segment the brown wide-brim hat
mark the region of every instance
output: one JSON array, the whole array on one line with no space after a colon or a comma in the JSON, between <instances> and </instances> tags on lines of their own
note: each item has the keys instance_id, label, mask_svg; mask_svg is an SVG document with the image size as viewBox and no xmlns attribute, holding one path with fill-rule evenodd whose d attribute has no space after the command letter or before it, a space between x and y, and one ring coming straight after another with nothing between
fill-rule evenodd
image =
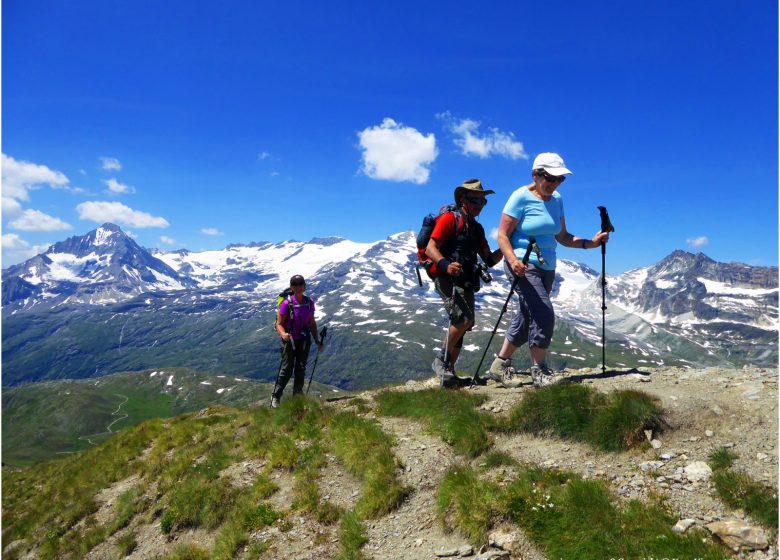
<instances>
[{"instance_id":1,"label":"brown wide-brim hat","mask_svg":"<svg viewBox=\"0 0 780 560\"><path fill-rule=\"evenodd\" d=\"M454 190L454 197L456 205L459 204L459 198L463 191L466 191L478 193L483 193L486 195L495 194L495 191L488 189L484 189L480 180L478 179L470 179L465 181Z\"/></svg>"}]
</instances>

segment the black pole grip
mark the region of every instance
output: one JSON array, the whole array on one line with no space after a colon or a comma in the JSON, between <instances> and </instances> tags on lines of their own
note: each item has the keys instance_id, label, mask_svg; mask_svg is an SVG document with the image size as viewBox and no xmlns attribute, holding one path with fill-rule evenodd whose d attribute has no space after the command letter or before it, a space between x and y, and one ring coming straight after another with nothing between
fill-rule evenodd
<instances>
[{"instance_id":1,"label":"black pole grip","mask_svg":"<svg viewBox=\"0 0 780 560\"><path fill-rule=\"evenodd\" d=\"M601 223L601 232L610 233L615 231L615 230L610 220L606 207L602 206L597 206L600 213Z\"/></svg>"},{"instance_id":2,"label":"black pole grip","mask_svg":"<svg viewBox=\"0 0 780 560\"><path fill-rule=\"evenodd\" d=\"M530 239L529 237L529 243L527 247L526 251L522 260L523 265L527 265L529 261L531 252L536 244L535 238L531 237Z\"/></svg>"}]
</instances>

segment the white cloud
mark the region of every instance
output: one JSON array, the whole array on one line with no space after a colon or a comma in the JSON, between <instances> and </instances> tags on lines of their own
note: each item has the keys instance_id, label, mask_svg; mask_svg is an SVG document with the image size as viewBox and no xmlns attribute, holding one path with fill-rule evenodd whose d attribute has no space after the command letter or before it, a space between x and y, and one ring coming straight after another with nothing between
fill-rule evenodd
<instances>
[{"instance_id":1,"label":"white cloud","mask_svg":"<svg viewBox=\"0 0 780 560\"><path fill-rule=\"evenodd\" d=\"M360 145L363 150L363 171L369 178L402 182L409 181L422 185L428 181L430 173L429 166L433 163L438 155L434 133L424 135L415 129L396 122L390 118L385 118L381 125L366 128L358 133Z\"/></svg>"},{"instance_id":2,"label":"white cloud","mask_svg":"<svg viewBox=\"0 0 780 560\"><path fill-rule=\"evenodd\" d=\"M19 217L8 224L9 228L23 231L40 232L60 231L71 229L71 225L58 218L49 215L37 210L31 209L26 209Z\"/></svg>"},{"instance_id":3,"label":"white cloud","mask_svg":"<svg viewBox=\"0 0 780 560\"><path fill-rule=\"evenodd\" d=\"M2 176L3 196L25 201L29 200L29 191L41 185L48 185L54 188L64 188L68 186L69 180L63 173L53 170L44 165L40 165L24 161L19 161L2 153Z\"/></svg>"},{"instance_id":4,"label":"white cloud","mask_svg":"<svg viewBox=\"0 0 780 560\"><path fill-rule=\"evenodd\" d=\"M108 171L120 171L122 168L122 166L118 159L111 157L101 157L100 160L102 169Z\"/></svg>"},{"instance_id":5,"label":"white cloud","mask_svg":"<svg viewBox=\"0 0 780 560\"><path fill-rule=\"evenodd\" d=\"M266 160L271 158L271 154L267 151L263 151L258 154L258 159L262 161L262 160Z\"/></svg>"},{"instance_id":6,"label":"white cloud","mask_svg":"<svg viewBox=\"0 0 780 560\"><path fill-rule=\"evenodd\" d=\"M113 194L129 194L135 192L135 188L131 186L124 184L113 178L103 181L103 183L107 185L109 192Z\"/></svg>"},{"instance_id":7,"label":"white cloud","mask_svg":"<svg viewBox=\"0 0 780 560\"><path fill-rule=\"evenodd\" d=\"M167 236L160 236L160 241L165 244L170 245L175 245L177 244L176 240Z\"/></svg>"},{"instance_id":8,"label":"white cloud","mask_svg":"<svg viewBox=\"0 0 780 560\"><path fill-rule=\"evenodd\" d=\"M211 236L222 236L225 234L216 228L208 227L210 228L203 228L200 230L203 234Z\"/></svg>"},{"instance_id":9,"label":"white cloud","mask_svg":"<svg viewBox=\"0 0 780 560\"><path fill-rule=\"evenodd\" d=\"M2 256L3 266L5 267L22 262L36 255L44 252L48 249L49 245L36 245L32 246L18 235L14 233L2 234Z\"/></svg>"},{"instance_id":10,"label":"white cloud","mask_svg":"<svg viewBox=\"0 0 780 560\"><path fill-rule=\"evenodd\" d=\"M161 217L157 217L145 212L134 210L121 203L117 202L88 201L80 204L76 208L79 214L80 219L93 221L99 223L111 222L138 228L165 228L170 225L168 221Z\"/></svg>"},{"instance_id":11,"label":"white cloud","mask_svg":"<svg viewBox=\"0 0 780 560\"><path fill-rule=\"evenodd\" d=\"M16 199L6 196L2 196L2 215L4 220L8 220L13 218L21 213L21 205Z\"/></svg>"},{"instance_id":12,"label":"white cloud","mask_svg":"<svg viewBox=\"0 0 780 560\"><path fill-rule=\"evenodd\" d=\"M497 227L493 228L492 228L490 232L490 238L494 240L497 240L498 238L498 231L499 231Z\"/></svg>"},{"instance_id":13,"label":"white cloud","mask_svg":"<svg viewBox=\"0 0 780 560\"><path fill-rule=\"evenodd\" d=\"M447 127L456 137L454 142L461 149L461 153L468 156L475 156L485 159L495 155L505 157L513 160L520 159L528 159L529 157L524 148L523 143L516 140L513 132L504 132L494 127L490 128L487 134L479 134L481 122L471 119L465 118L458 121L448 112L444 112L436 116L444 121Z\"/></svg>"},{"instance_id":14,"label":"white cloud","mask_svg":"<svg viewBox=\"0 0 780 560\"><path fill-rule=\"evenodd\" d=\"M29 248L29 243L14 233L7 234L2 234L2 248L5 252L5 250L14 250L25 249Z\"/></svg>"},{"instance_id":15,"label":"white cloud","mask_svg":"<svg viewBox=\"0 0 780 560\"><path fill-rule=\"evenodd\" d=\"M709 240L707 236L700 236L692 238L687 238L686 243L691 247L696 248L700 248L705 246L709 244Z\"/></svg>"}]
</instances>

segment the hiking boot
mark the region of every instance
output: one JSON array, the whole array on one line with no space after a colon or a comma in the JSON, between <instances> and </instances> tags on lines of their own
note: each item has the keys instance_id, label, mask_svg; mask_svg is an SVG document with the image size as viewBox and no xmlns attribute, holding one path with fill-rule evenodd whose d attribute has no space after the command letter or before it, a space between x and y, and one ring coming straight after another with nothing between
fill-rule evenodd
<instances>
[{"instance_id":1,"label":"hiking boot","mask_svg":"<svg viewBox=\"0 0 780 560\"><path fill-rule=\"evenodd\" d=\"M498 386L509 389L521 387L524 383L520 378L519 375L513 374L507 374L502 380L497 382Z\"/></svg>"},{"instance_id":2,"label":"hiking boot","mask_svg":"<svg viewBox=\"0 0 780 560\"><path fill-rule=\"evenodd\" d=\"M271 408L277 408L280 406L280 402L279 398L275 397L272 397L271 406Z\"/></svg>"},{"instance_id":3,"label":"hiking boot","mask_svg":"<svg viewBox=\"0 0 780 560\"><path fill-rule=\"evenodd\" d=\"M536 364L531 367L530 374L532 378L534 386L538 388L555 384L560 381L560 377L559 377L543 363L539 364Z\"/></svg>"},{"instance_id":4,"label":"hiking boot","mask_svg":"<svg viewBox=\"0 0 780 560\"><path fill-rule=\"evenodd\" d=\"M489 369L486 373L486 378L499 382L503 380L508 374L510 377L515 374L515 369L511 364L511 358L503 359L496 355Z\"/></svg>"}]
</instances>

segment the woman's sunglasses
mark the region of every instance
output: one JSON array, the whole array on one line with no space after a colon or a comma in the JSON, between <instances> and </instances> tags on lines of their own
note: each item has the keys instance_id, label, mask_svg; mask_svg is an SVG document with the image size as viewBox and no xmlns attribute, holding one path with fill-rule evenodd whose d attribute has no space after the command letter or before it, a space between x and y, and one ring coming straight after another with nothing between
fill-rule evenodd
<instances>
[{"instance_id":1,"label":"woman's sunglasses","mask_svg":"<svg viewBox=\"0 0 780 560\"><path fill-rule=\"evenodd\" d=\"M295 281L297 282L291 282L291 284L289 284L293 287L298 286L305 286L305 282Z\"/></svg>"},{"instance_id":2,"label":"woman's sunglasses","mask_svg":"<svg viewBox=\"0 0 780 560\"><path fill-rule=\"evenodd\" d=\"M556 183L560 183L564 182L566 177L562 175L560 176L555 176L550 174L545 171L540 171L539 174L542 178L548 182Z\"/></svg>"}]
</instances>

